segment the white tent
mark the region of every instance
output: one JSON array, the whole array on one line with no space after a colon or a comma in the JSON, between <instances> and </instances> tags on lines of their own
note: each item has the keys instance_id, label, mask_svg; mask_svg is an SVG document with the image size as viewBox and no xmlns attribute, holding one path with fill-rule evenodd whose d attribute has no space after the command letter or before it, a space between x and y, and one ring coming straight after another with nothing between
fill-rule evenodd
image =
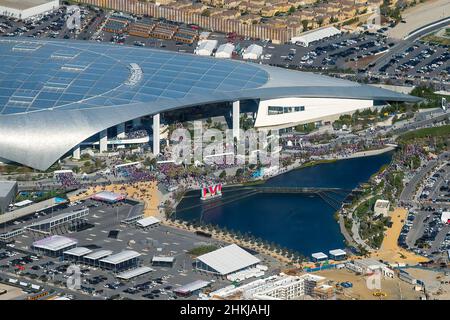
<instances>
[{"instance_id":1,"label":"white tent","mask_svg":"<svg viewBox=\"0 0 450 320\"><path fill-rule=\"evenodd\" d=\"M303 46L308 47L310 43L324 39L341 33L341 31L336 28L331 26L332 27L327 27L319 29L304 33L299 36L291 38L291 43L297 43Z\"/></svg>"},{"instance_id":2,"label":"white tent","mask_svg":"<svg viewBox=\"0 0 450 320\"><path fill-rule=\"evenodd\" d=\"M202 40L204 41L200 41L195 51L195 54L203 56L211 56L213 52L213 50L217 47L218 41L216 40Z\"/></svg>"},{"instance_id":3,"label":"white tent","mask_svg":"<svg viewBox=\"0 0 450 320\"><path fill-rule=\"evenodd\" d=\"M152 225L157 224L161 221L160 220L152 216L148 217L141 219L136 222L138 226L139 226L144 228Z\"/></svg>"},{"instance_id":4,"label":"white tent","mask_svg":"<svg viewBox=\"0 0 450 320\"><path fill-rule=\"evenodd\" d=\"M261 46L254 44L249 45L244 51L243 55L243 59L250 59L255 60L259 58L262 54L263 50L262 46Z\"/></svg>"},{"instance_id":5,"label":"white tent","mask_svg":"<svg viewBox=\"0 0 450 320\"><path fill-rule=\"evenodd\" d=\"M260 263L260 259L259 259L240 247L235 244L227 246L197 257L196 259L200 262L207 266L218 274L225 275L242 270L246 268L254 266ZM199 267L199 264L196 265Z\"/></svg>"},{"instance_id":6,"label":"white tent","mask_svg":"<svg viewBox=\"0 0 450 320\"><path fill-rule=\"evenodd\" d=\"M231 58L232 56L232 52L234 51L235 47L233 44L229 43L225 43L225 44L220 45L215 54L215 57L218 58Z\"/></svg>"}]
</instances>

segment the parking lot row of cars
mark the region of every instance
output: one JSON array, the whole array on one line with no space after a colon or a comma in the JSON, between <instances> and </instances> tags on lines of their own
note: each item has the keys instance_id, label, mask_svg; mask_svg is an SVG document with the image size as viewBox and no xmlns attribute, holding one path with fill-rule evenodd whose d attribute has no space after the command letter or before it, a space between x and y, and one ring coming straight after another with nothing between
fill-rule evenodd
<instances>
[{"instance_id":1,"label":"parking lot row of cars","mask_svg":"<svg viewBox=\"0 0 450 320\"><path fill-rule=\"evenodd\" d=\"M448 75L450 64L450 54L448 46L434 44L427 44L416 42L409 47L403 52L395 55L384 65L378 70L382 74L398 77L421 78L426 74L429 78L441 75Z\"/></svg>"}]
</instances>

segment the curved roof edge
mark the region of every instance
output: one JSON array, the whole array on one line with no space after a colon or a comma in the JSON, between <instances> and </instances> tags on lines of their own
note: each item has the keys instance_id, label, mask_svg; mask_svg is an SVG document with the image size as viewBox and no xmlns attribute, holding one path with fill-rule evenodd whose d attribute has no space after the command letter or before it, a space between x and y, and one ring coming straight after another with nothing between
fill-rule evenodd
<instances>
[{"instance_id":1,"label":"curved roof edge","mask_svg":"<svg viewBox=\"0 0 450 320\"><path fill-rule=\"evenodd\" d=\"M62 156L84 140L101 131L123 122L147 115L204 104L249 99L269 99L289 97L354 98L352 99L416 102L419 98L406 95L379 88L364 85L347 87L340 86L314 87L274 87L246 90L235 92L223 92L206 96L193 96L183 99L167 99L149 103L136 103L117 106L75 110L46 110L25 114L13 114L0 117L0 157L12 161L40 170L46 170Z\"/></svg>"}]
</instances>

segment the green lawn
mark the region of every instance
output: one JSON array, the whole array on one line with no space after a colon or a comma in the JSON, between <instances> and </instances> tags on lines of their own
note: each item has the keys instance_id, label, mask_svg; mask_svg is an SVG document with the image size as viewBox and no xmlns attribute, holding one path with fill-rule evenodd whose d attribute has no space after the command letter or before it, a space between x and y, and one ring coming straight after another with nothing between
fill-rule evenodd
<instances>
[{"instance_id":1,"label":"green lawn","mask_svg":"<svg viewBox=\"0 0 450 320\"><path fill-rule=\"evenodd\" d=\"M405 133L406 134L401 135L401 139L405 141L410 140L418 139L428 137L440 137L449 136L450 138L450 125L447 125L443 126L430 128L426 128L413 131Z\"/></svg>"},{"instance_id":2,"label":"green lawn","mask_svg":"<svg viewBox=\"0 0 450 320\"><path fill-rule=\"evenodd\" d=\"M213 245L203 245L205 246L201 246L191 249L188 253L194 256L199 256L213 251L218 249L218 247Z\"/></svg>"}]
</instances>

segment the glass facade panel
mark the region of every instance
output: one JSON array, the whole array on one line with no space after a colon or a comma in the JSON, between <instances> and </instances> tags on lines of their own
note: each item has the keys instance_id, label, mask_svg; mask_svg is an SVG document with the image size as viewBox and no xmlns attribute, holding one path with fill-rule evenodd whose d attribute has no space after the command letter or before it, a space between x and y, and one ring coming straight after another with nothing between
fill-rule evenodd
<instances>
[{"instance_id":1,"label":"glass facade panel","mask_svg":"<svg viewBox=\"0 0 450 320\"><path fill-rule=\"evenodd\" d=\"M269 106L268 109L268 115L277 115L281 114L290 113L296 112L305 111L305 107L303 106Z\"/></svg>"}]
</instances>

